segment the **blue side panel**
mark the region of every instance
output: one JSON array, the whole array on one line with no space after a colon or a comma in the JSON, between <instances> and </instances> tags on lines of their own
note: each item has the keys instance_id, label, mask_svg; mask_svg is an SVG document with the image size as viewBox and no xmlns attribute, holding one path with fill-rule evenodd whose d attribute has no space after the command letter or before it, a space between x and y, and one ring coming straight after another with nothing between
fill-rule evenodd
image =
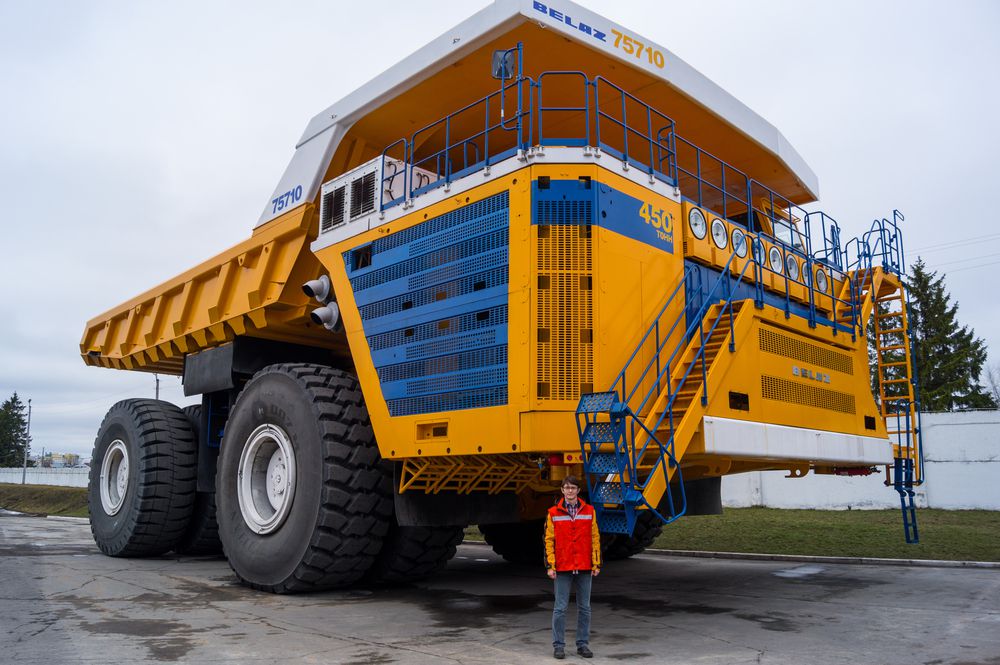
<instances>
[{"instance_id":1,"label":"blue side panel","mask_svg":"<svg viewBox=\"0 0 1000 665\"><path fill-rule=\"evenodd\" d=\"M542 178L532 181L532 225L596 225L597 191L595 184L590 179L566 180L549 180Z\"/></svg>"},{"instance_id":2,"label":"blue side panel","mask_svg":"<svg viewBox=\"0 0 1000 665\"><path fill-rule=\"evenodd\" d=\"M343 253L343 257L371 353L391 415L396 416L503 405L507 403L507 314L509 222L509 195L504 192Z\"/></svg>"},{"instance_id":3,"label":"blue side panel","mask_svg":"<svg viewBox=\"0 0 1000 665\"><path fill-rule=\"evenodd\" d=\"M686 321L688 326L692 325L694 321L693 317L697 314L709 292L722 273L718 270L687 259L684 264L691 269L685 286L686 308ZM734 300L751 299L757 297L753 283L744 282L736 285L734 292ZM785 295L766 290L764 290L764 303L782 310L786 307ZM789 301L788 308L791 315L809 319L809 307L794 301ZM816 320L817 324L834 327L833 322L817 314ZM850 329L843 326L836 326L836 328L849 333Z\"/></svg>"},{"instance_id":4,"label":"blue side panel","mask_svg":"<svg viewBox=\"0 0 1000 665\"><path fill-rule=\"evenodd\" d=\"M605 184L582 178L578 180L550 180L545 187L537 179L531 183L534 205L532 209L532 223L547 225L574 224L592 224L652 246L669 253L673 253L674 223L673 215L650 206L645 212L648 219L640 214L645 202L625 194Z\"/></svg>"},{"instance_id":5,"label":"blue side panel","mask_svg":"<svg viewBox=\"0 0 1000 665\"><path fill-rule=\"evenodd\" d=\"M674 253L674 222L673 215L663 210L656 209L651 205L646 210L647 219L639 213L646 203L607 186L601 183L599 192L600 202L600 214L599 225L621 235L628 237L669 253Z\"/></svg>"}]
</instances>

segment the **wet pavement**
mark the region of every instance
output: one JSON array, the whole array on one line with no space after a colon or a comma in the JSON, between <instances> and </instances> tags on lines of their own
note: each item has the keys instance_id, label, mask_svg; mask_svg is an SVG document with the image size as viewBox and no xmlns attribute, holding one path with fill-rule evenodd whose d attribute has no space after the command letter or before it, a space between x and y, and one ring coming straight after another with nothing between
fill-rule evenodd
<instances>
[{"instance_id":1,"label":"wet pavement","mask_svg":"<svg viewBox=\"0 0 1000 665\"><path fill-rule=\"evenodd\" d=\"M163 557L139 560L112 559L99 554L86 523L2 514L0 526L0 663L338 663L348 665L406 663L552 663L550 644L551 584L539 569L506 564L483 545L463 545L445 572L427 581L396 588L365 588L301 596L275 596L241 588L222 558ZM1000 665L1000 570L746 561L645 555L609 565L594 584L592 643L595 663L824 664ZM570 648L566 661L584 662Z\"/></svg>"}]
</instances>

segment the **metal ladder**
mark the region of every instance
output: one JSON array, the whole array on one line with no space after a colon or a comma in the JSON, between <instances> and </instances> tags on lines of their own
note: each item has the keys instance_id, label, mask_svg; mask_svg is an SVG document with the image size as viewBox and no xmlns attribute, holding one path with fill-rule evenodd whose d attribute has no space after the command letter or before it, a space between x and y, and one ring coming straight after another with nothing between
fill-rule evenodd
<instances>
[{"instance_id":1,"label":"metal ladder","mask_svg":"<svg viewBox=\"0 0 1000 665\"><path fill-rule=\"evenodd\" d=\"M886 468L886 485L891 485L899 494L906 543L919 543L919 536L914 499L914 487L923 483L923 460L917 376L912 360L912 337L908 321L907 294L902 278L905 265L898 223L904 217L897 211L893 211L893 220L876 220L858 244L854 270L845 281L841 294L852 296L849 305L838 309L838 317L843 314L845 322L855 315L856 331L863 333L870 319L873 325L879 409L893 448L893 465Z\"/></svg>"}]
</instances>

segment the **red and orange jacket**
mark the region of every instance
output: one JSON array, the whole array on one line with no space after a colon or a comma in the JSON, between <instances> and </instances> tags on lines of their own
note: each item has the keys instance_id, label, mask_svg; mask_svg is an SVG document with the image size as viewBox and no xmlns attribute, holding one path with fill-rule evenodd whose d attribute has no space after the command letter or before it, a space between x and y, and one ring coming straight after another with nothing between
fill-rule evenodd
<instances>
[{"instance_id":1,"label":"red and orange jacket","mask_svg":"<svg viewBox=\"0 0 1000 665\"><path fill-rule=\"evenodd\" d=\"M575 518L571 517L564 505L565 500L561 499L556 505L549 509L546 521L545 535L546 565L547 569L554 568L557 572L574 571L588 571L600 567L601 561L600 535L595 513L593 507L579 499L580 507Z\"/></svg>"}]
</instances>

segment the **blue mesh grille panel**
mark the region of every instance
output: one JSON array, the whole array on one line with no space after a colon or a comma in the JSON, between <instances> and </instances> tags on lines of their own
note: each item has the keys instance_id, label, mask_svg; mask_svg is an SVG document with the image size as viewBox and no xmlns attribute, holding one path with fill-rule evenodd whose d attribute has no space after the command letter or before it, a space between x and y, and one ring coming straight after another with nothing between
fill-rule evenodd
<instances>
[{"instance_id":1,"label":"blue mesh grille panel","mask_svg":"<svg viewBox=\"0 0 1000 665\"><path fill-rule=\"evenodd\" d=\"M353 289L357 292L372 288L391 281L450 263L469 256L482 254L508 245L508 232L505 228L486 235L474 238L424 254L408 260L385 267L351 279Z\"/></svg>"},{"instance_id":2,"label":"blue mesh grille panel","mask_svg":"<svg viewBox=\"0 0 1000 665\"><path fill-rule=\"evenodd\" d=\"M362 319L371 319L418 308L462 295L473 293L508 283L507 265L484 273L482 273L397 296L358 308Z\"/></svg>"},{"instance_id":3,"label":"blue mesh grille panel","mask_svg":"<svg viewBox=\"0 0 1000 665\"><path fill-rule=\"evenodd\" d=\"M407 398L388 400L388 407L391 416L407 415L503 405L507 403L507 393L506 386L479 390L454 392L413 398Z\"/></svg>"},{"instance_id":4,"label":"blue mesh grille panel","mask_svg":"<svg viewBox=\"0 0 1000 665\"><path fill-rule=\"evenodd\" d=\"M381 381L388 382L417 378L474 368L487 367L493 365L506 365L507 359L507 350L505 346L492 346L494 347L467 352L432 358L425 360L397 364L381 368L378 373Z\"/></svg>"},{"instance_id":5,"label":"blue mesh grille panel","mask_svg":"<svg viewBox=\"0 0 1000 665\"><path fill-rule=\"evenodd\" d=\"M374 253L382 252L391 249L409 244L426 237L469 222L476 223L493 213L498 213L503 226L507 226L509 207L509 199L507 191L497 195L469 205L457 210L378 240L372 243Z\"/></svg>"},{"instance_id":6,"label":"blue mesh grille panel","mask_svg":"<svg viewBox=\"0 0 1000 665\"><path fill-rule=\"evenodd\" d=\"M497 266L506 266L508 262L508 248L504 248L468 259L409 278L407 283L410 290L414 290L474 273L481 272Z\"/></svg>"},{"instance_id":7,"label":"blue mesh grille panel","mask_svg":"<svg viewBox=\"0 0 1000 665\"><path fill-rule=\"evenodd\" d=\"M446 340L429 342L422 344L415 344L408 346L405 351L405 359L411 359L426 358L448 352L464 351L468 349L478 349L495 345L498 337L496 330L485 330L485 331L463 335L457 335ZM502 347L506 350L506 344Z\"/></svg>"},{"instance_id":8,"label":"blue mesh grille panel","mask_svg":"<svg viewBox=\"0 0 1000 665\"><path fill-rule=\"evenodd\" d=\"M588 200L536 200L536 212L535 223L556 225L565 224L575 225L592 223L593 215L592 201Z\"/></svg>"},{"instance_id":9,"label":"blue mesh grille panel","mask_svg":"<svg viewBox=\"0 0 1000 665\"><path fill-rule=\"evenodd\" d=\"M343 256L381 387L392 416L400 416L507 404L507 315L509 220L509 194L505 192L345 252Z\"/></svg>"},{"instance_id":10,"label":"blue mesh grille panel","mask_svg":"<svg viewBox=\"0 0 1000 665\"><path fill-rule=\"evenodd\" d=\"M481 328L491 328L507 322L507 308L506 304L499 307L431 322L368 337L370 348L374 351L435 338L451 337L457 332L464 332Z\"/></svg>"}]
</instances>

